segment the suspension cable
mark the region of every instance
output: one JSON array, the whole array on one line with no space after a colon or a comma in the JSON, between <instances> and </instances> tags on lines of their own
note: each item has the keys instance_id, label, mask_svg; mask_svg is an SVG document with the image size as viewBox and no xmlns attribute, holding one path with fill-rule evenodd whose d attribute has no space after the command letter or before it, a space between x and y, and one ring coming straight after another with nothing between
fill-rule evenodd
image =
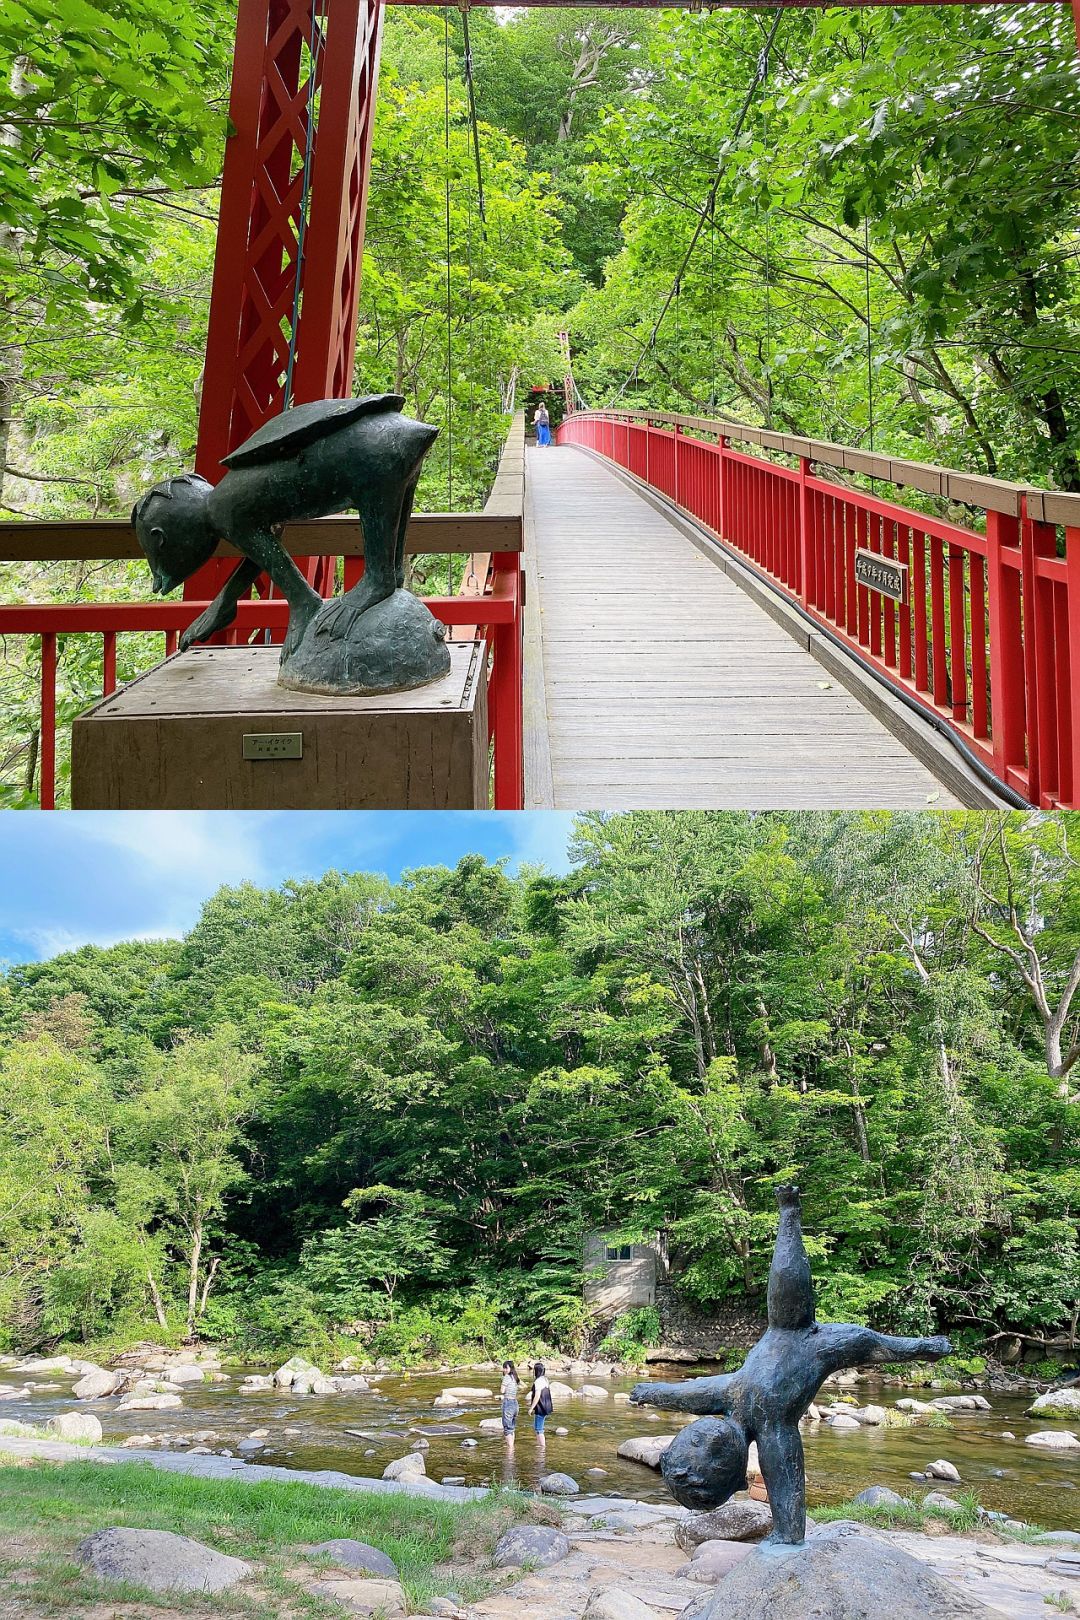
<instances>
[{"instance_id":1,"label":"suspension cable","mask_svg":"<svg viewBox=\"0 0 1080 1620\"><path fill-rule=\"evenodd\" d=\"M452 382L452 282L451 256L452 248L451 223L450 152L450 44L449 7L444 12L444 166L446 270L445 279L446 309L446 406L447 464L447 510L453 510L453 405Z\"/></svg>"},{"instance_id":2,"label":"suspension cable","mask_svg":"<svg viewBox=\"0 0 1080 1620\"><path fill-rule=\"evenodd\" d=\"M468 0L463 0L461 7L464 49L464 65L477 183L478 203L482 237L486 242L486 214L483 181L483 176L473 73L473 63L469 24L469 9Z\"/></svg>"},{"instance_id":3,"label":"suspension cable","mask_svg":"<svg viewBox=\"0 0 1080 1620\"><path fill-rule=\"evenodd\" d=\"M722 155L717 171L689 244L673 283L663 303L649 336L642 345L631 372L620 387L613 402L617 402L636 378L642 361L654 344L661 325L675 296L700 237L711 214L724 173L724 160ZM774 13L769 33L757 60L755 71L740 109L731 134L725 144L730 147L739 139L753 99L767 74L771 49L784 11L777 9Z\"/></svg>"}]
</instances>

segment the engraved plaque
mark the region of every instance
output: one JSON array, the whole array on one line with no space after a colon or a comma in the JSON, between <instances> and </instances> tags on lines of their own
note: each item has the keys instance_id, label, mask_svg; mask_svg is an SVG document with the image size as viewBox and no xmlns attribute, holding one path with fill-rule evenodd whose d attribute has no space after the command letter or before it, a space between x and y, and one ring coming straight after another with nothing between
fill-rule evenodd
<instances>
[{"instance_id":1,"label":"engraved plaque","mask_svg":"<svg viewBox=\"0 0 1080 1620\"><path fill-rule=\"evenodd\" d=\"M858 549L855 554L855 577L857 583L881 594L900 605L908 601L908 568L906 564L867 549Z\"/></svg>"},{"instance_id":2,"label":"engraved plaque","mask_svg":"<svg viewBox=\"0 0 1080 1620\"><path fill-rule=\"evenodd\" d=\"M303 756L303 734L299 732L269 732L243 735L243 759L256 761L279 760L300 760Z\"/></svg>"}]
</instances>

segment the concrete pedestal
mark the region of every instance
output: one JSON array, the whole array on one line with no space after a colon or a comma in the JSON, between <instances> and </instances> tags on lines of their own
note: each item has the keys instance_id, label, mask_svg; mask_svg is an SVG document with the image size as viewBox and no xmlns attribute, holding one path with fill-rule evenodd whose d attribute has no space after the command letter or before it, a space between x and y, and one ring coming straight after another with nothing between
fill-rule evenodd
<instances>
[{"instance_id":1,"label":"concrete pedestal","mask_svg":"<svg viewBox=\"0 0 1080 1620\"><path fill-rule=\"evenodd\" d=\"M451 643L451 670L442 680L412 691L374 697L332 697L288 691L277 684L278 647L200 647L172 657L91 708L74 723L72 735L72 806L77 809L465 809L489 807L489 785L485 650L482 642Z\"/></svg>"}]
</instances>

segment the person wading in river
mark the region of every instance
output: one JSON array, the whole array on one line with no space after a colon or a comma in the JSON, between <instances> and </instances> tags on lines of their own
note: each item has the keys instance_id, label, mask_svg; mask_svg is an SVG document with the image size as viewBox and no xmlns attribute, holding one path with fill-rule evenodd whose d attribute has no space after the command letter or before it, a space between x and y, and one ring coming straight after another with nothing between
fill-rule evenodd
<instances>
[{"instance_id":1,"label":"person wading in river","mask_svg":"<svg viewBox=\"0 0 1080 1620\"><path fill-rule=\"evenodd\" d=\"M504 1437L513 1442L519 1410L518 1394L519 1380L514 1363L506 1360L503 1364L503 1376L501 1386L501 1412Z\"/></svg>"},{"instance_id":2,"label":"person wading in river","mask_svg":"<svg viewBox=\"0 0 1080 1620\"><path fill-rule=\"evenodd\" d=\"M545 1366L541 1361L534 1364L534 1381L531 1387L528 1408L529 1414L533 1416L535 1432L543 1441L545 1420L553 1411L553 1404L550 1385L545 1372Z\"/></svg>"}]
</instances>

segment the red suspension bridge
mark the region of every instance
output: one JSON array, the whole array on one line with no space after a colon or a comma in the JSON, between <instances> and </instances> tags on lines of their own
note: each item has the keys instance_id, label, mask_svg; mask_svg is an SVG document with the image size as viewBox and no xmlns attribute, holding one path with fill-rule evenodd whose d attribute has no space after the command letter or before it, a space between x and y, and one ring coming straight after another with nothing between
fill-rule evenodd
<instances>
[{"instance_id":1,"label":"red suspension bridge","mask_svg":"<svg viewBox=\"0 0 1080 1620\"><path fill-rule=\"evenodd\" d=\"M408 550L468 554L468 593L430 603L455 633L483 640L488 661L493 800L497 806L1029 804L1080 808L1080 498L731 423L659 413L578 411L561 425L556 448L524 453L522 418L515 418L486 510L415 517ZM235 58L196 467L213 481L224 456L285 405L351 393L383 0L239 0ZM100 638L102 693L114 690L118 636L157 631L167 657L233 565L223 553L190 582L184 602L0 606L0 637L31 637L40 658L41 708L33 779L43 808L56 803L58 750L57 665L68 636ZM0 523L0 561L135 556L127 522L45 523ZM346 587L363 571L363 546L351 522L334 519L298 526L285 537L312 582L328 595L342 559ZM281 639L287 608L269 595L243 602L229 640ZM903 493L912 488L965 521L928 514Z\"/></svg>"}]
</instances>

